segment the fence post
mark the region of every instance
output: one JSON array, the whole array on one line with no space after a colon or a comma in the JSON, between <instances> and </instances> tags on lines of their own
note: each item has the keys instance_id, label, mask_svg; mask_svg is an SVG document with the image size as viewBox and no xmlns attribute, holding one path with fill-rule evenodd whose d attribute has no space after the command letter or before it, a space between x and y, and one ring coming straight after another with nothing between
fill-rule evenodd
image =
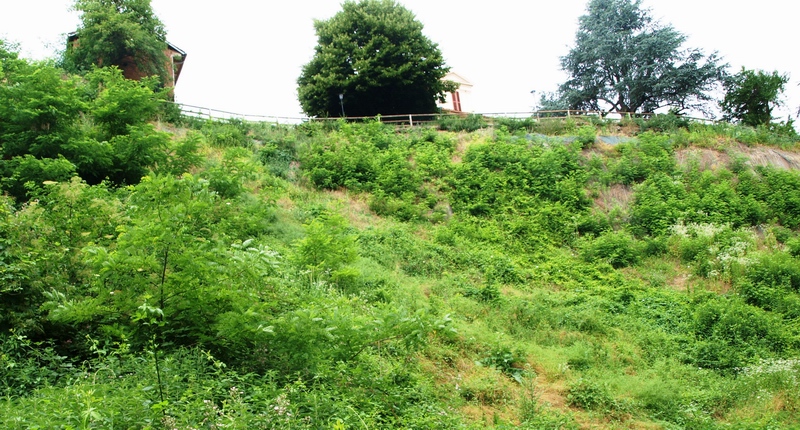
<instances>
[{"instance_id":1,"label":"fence post","mask_svg":"<svg viewBox=\"0 0 800 430\"><path fill-rule=\"evenodd\" d=\"M409 114L409 124L412 128L413 126L413 119L412 114Z\"/></svg>"}]
</instances>

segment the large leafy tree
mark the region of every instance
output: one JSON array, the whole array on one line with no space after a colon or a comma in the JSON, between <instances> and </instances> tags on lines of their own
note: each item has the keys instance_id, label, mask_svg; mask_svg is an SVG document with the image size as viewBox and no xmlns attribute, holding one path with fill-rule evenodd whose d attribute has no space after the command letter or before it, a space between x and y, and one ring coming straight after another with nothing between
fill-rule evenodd
<instances>
[{"instance_id":1,"label":"large leafy tree","mask_svg":"<svg viewBox=\"0 0 800 430\"><path fill-rule=\"evenodd\" d=\"M82 23L76 33L77 42L69 46L65 53L64 63L67 68L75 72L87 72L94 66L104 67L115 66L125 69L127 64L133 63L140 73L146 76L159 76L163 83L167 77L165 56L164 52L167 47L166 34L163 24L155 15L148 0L76 0L73 7L81 13Z\"/></svg>"},{"instance_id":2,"label":"large leafy tree","mask_svg":"<svg viewBox=\"0 0 800 430\"><path fill-rule=\"evenodd\" d=\"M782 75L775 71L768 73L760 70L756 71L743 68L740 72L726 78L723 85L726 92L724 99L720 104L726 120L740 121L744 125L755 126L768 124L773 120L772 113L773 108L780 106L781 102L780 98L790 78L786 75Z\"/></svg>"},{"instance_id":3,"label":"large leafy tree","mask_svg":"<svg viewBox=\"0 0 800 430\"><path fill-rule=\"evenodd\" d=\"M423 26L411 12L392 0L363 0L359 2L347 1L342 5L343 10L328 20L314 22L318 40L314 57L303 69L298 81L298 95L302 108L308 115L321 117L338 116L345 112L347 116L363 116L436 112L436 102L445 92L455 90L453 85L441 81L449 69L445 66L442 55L436 44L422 34Z\"/></svg>"},{"instance_id":4,"label":"large leafy tree","mask_svg":"<svg viewBox=\"0 0 800 430\"><path fill-rule=\"evenodd\" d=\"M664 26L653 20L647 9L642 9L640 0L590 0L586 15L580 17L575 46L561 60L562 67L569 75L569 79L559 87L559 94L570 108L624 112L652 112L661 107L671 107L681 111L687 109L704 110L705 103L712 99L707 93L717 84L723 73L716 52L706 56L700 49L681 49L687 37L668 25Z\"/></svg>"},{"instance_id":5,"label":"large leafy tree","mask_svg":"<svg viewBox=\"0 0 800 430\"><path fill-rule=\"evenodd\" d=\"M159 109L158 94L153 91L154 78L137 81L125 79L118 68L94 69L82 78L64 75L64 71L46 62L38 63L19 58L16 48L0 40L0 192L8 193L22 202L29 197L29 184L40 186L47 181L64 181L76 174L92 185L107 180L115 184L135 184L146 173L148 168L165 161L169 138L166 134L157 132L148 122Z\"/></svg>"},{"instance_id":6,"label":"large leafy tree","mask_svg":"<svg viewBox=\"0 0 800 430\"><path fill-rule=\"evenodd\" d=\"M15 156L30 154L38 158L54 158L60 153L63 145L76 135L75 124L84 108L75 79L63 79L63 72L47 64L34 64L24 59L19 58L14 46L8 46L0 40L0 159L8 160Z\"/></svg>"}]
</instances>

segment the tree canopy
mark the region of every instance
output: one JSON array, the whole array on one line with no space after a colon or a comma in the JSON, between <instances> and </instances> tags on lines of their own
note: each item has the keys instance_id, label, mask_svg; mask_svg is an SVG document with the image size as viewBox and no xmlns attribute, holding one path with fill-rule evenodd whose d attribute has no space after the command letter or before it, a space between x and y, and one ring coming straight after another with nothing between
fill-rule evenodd
<instances>
[{"instance_id":1,"label":"tree canopy","mask_svg":"<svg viewBox=\"0 0 800 430\"><path fill-rule=\"evenodd\" d=\"M314 57L303 69L298 81L298 96L303 110L307 115L323 117L344 115L349 116L365 116L416 113L431 113L435 111L437 99L441 99L446 91L454 90L454 86L441 81L448 71L438 46L422 34L423 26L410 11L391 0L363 0L359 2L346 1L339 12L330 19L314 21L318 41Z\"/></svg>"},{"instance_id":2,"label":"tree canopy","mask_svg":"<svg viewBox=\"0 0 800 430\"><path fill-rule=\"evenodd\" d=\"M35 63L19 58L14 46L10 46L0 40L0 192L14 196L20 203L30 197L28 183L39 186L46 181L64 181L76 174L92 185L106 180L114 184L135 184L146 174L148 168L163 160L162 151L168 144L169 138L147 123L158 113L161 94L154 92L155 78L138 81L125 79L118 68L96 68L82 77L67 74L50 63Z\"/></svg>"},{"instance_id":3,"label":"tree canopy","mask_svg":"<svg viewBox=\"0 0 800 430\"><path fill-rule=\"evenodd\" d=\"M164 51L167 47L165 28L153 11L149 0L76 0L73 7L81 13L81 24L76 33L77 42L67 47L64 58L64 63L67 69L74 72L87 72L94 66L104 67L113 65L124 69L127 63L133 62L138 70L146 76L158 76L164 82L167 77Z\"/></svg>"},{"instance_id":4,"label":"tree canopy","mask_svg":"<svg viewBox=\"0 0 800 430\"><path fill-rule=\"evenodd\" d=\"M575 46L561 60L561 66L569 75L569 79L559 87L560 96L570 108L624 112L652 112L661 107L671 107L681 111L687 109L703 109L705 103L712 99L706 94L719 80L724 71L715 52L707 56L699 49L681 49L687 37L669 25L663 25L653 20L648 9L642 9L640 0L590 0L586 14L580 17Z\"/></svg>"},{"instance_id":5,"label":"tree canopy","mask_svg":"<svg viewBox=\"0 0 800 430\"><path fill-rule=\"evenodd\" d=\"M723 84L726 93L724 99L720 104L724 114L724 118L729 121L734 120L753 127L768 124L773 120L772 113L773 108L781 105L780 96L784 90L785 85L790 80L786 74L782 75L775 71L767 73L761 70L756 71L743 68L740 72L734 75L727 77Z\"/></svg>"}]
</instances>

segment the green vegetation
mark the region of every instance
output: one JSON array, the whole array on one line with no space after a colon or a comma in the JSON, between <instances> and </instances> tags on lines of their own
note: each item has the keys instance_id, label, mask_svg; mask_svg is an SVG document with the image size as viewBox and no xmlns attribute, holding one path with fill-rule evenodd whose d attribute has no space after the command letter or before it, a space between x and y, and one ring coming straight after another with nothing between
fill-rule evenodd
<instances>
[{"instance_id":1,"label":"green vegetation","mask_svg":"<svg viewBox=\"0 0 800 430\"><path fill-rule=\"evenodd\" d=\"M542 95L542 104L546 110L566 106L570 109L601 110L612 112L655 112L658 108L670 107L678 110L703 109L705 103L712 99L709 93L722 76L725 66L719 66L716 53L706 56L698 49L683 49L686 36L669 26L654 22L648 10L642 9L640 0L591 0L587 6L587 14L580 18L574 46L561 60L562 68L570 78L560 86L555 100Z\"/></svg>"},{"instance_id":2,"label":"green vegetation","mask_svg":"<svg viewBox=\"0 0 800 430\"><path fill-rule=\"evenodd\" d=\"M162 23L154 13L149 0L75 0L74 8L81 13L81 24L75 35L76 42L67 46L62 61L65 68L71 72L84 73L91 71L95 67L105 67L114 66L124 69L126 65L132 64L146 76L155 76L164 84L169 78L165 65L166 32Z\"/></svg>"},{"instance_id":3,"label":"green vegetation","mask_svg":"<svg viewBox=\"0 0 800 430\"><path fill-rule=\"evenodd\" d=\"M512 118L451 117L429 127L396 128L380 122L309 122L295 126L183 117L171 110L149 81L125 81L117 68L95 69L83 76L70 75L48 63L29 63L4 43L0 47L0 383L0 422L4 428L442 428L666 428L728 429L796 427L800 419L800 225L800 137L789 128L691 122L673 112L646 119Z\"/></svg>"},{"instance_id":4,"label":"green vegetation","mask_svg":"<svg viewBox=\"0 0 800 430\"><path fill-rule=\"evenodd\" d=\"M361 0L343 2L341 11L328 20L318 21L314 24L318 39L314 57L304 68L298 80L299 100L304 112L309 116L324 117L350 116L355 117L382 115L428 113L437 112L436 101L443 98L444 93L455 89L452 83L441 81L448 71L439 48L422 33L423 27L411 12L393 0Z\"/></svg>"},{"instance_id":5,"label":"green vegetation","mask_svg":"<svg viewBox=\"0 0 800 430\"><path fill-rule=\"evenodd\" d=\"M780 98L789 80L788 75L780 75L776 70L770 74L760 70L755 71L742 68L740 72L727 78L724 82L726 93L724 98L720 104L725 114L725 119L739 121L743 124L755 127L762 125L768 125L773 121L772 109L780 105Z\"/></svg>"},{"instance_id":6,"label":"green vegetation","mask_svg":"<svg viewBox=\"0 0 800 430\"><path fill-rule=\"evenodd\" d=\"M148 122L166 110L161 106L162 94L154 93L154 80L133 81L124 79L118 68L95 69L82 77L73 76L63 80L63 71L48 64L38 64L17 58L17 54L0 45L0 98L4 101L0 106L0 169L2 176L1 189L23 203L30 195L30 190L26 184L68 180L75 173L92 186L106 180L116 185L135 184L153 165L165 166L178 161L174 155L168 155L173 150L178 150L168 134L160 132Z\"/></svg>"}]
</instances>

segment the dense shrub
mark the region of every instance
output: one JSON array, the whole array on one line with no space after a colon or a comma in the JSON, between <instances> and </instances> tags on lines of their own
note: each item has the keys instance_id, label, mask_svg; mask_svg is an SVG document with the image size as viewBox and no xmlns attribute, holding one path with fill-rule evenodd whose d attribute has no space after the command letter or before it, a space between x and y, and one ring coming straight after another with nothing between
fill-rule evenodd
<instances>
[{"instance_id":1,"label":"dense shrub","mask_svg":"<svg viewBox=\"0 0 800 430\"><path fill-rule=\"evenodd\" d=\"M0 334L0 364L0 382L0 393L7 398L21 397L39 388L53 385L57 383L59 379L72 376L65 372L72 364L70 358L59 354L50 344L33 342L25 336L13 330Z\"/></svg>"},{"instance_id":2,"label":"dense shrub","mask_svg":"<svg viewBox=\"0 0 800 430\"><path fill-rule=\"evenodd\" d=\"M631 223L633 231L638 235L664 235L671 226L676 223L682 214L686 203L686 191L681 183L662 173L656 173L635 188L634 199L631 209Z\"/></svg>"},{"instance_id":3,"label":"dense shrub","mask_svg":"<svg viewBox=\"0 0 800 430\"><path fill-rule=\"evenodd\" d=\"M567 399L568 404L588 410L594 410L607 411L615 407L615 400L609 393L607 387L594 381L586 379L580 379L568 388Z\"/></svg>"},{"instance_id":4,"label":"dense shrub","mask_svg":"<svg viewBox=\"0 0 800 430\"><path fill-rule=\"evenodd\" d=\"M701 367L727 372L734 371L742 368L762 357L776 356L780 357L788 348L793 348L791 335L785 328L780 318L770 314L759 308L743 303L739 300L730 298L713 298L699 304L694 313L694 332L698 339L690 352L690 360Z\"/></svg>"},{"instance_id":5,"label":"dense shrub","mask_svg":"<svg viewBox=\"0 0 800 430\"><path fill-rule=\"evenodd\" d=\"M585 149L593 146L597 137L596 136L596 130L594 126L588 125L580 128L576 137L575 142L583 148Z\"/></svg>"},{"instance_id":6,"label":"dense shrub","mask_svg":"<svg viewBox=\"0 0 800 430\"><path fill-rule=\"evenodd\" d=\"M453 207L473 215L486 216L512 209L524 212L533 209L540 200L563 204L567 208L579 211L585 208L589 202L583 189L586 179L579 162L579 153L576 149L562 145L549 146L542 142L533 142L511 139L501 133L495 143L472 145L465 154L464 162L456 167L451 180Z\"/></svg>"},{"instance_id":7,"label":"dense shrub","mask_svg":"<svg viewBox=\"0 0 800 430\"><path fill-rule=\"evenodd\" d=\"M319 138L313 140L306 152L300 155L302 166L312 184L319 188L328 189L335 189L344 187L357 191L369 191L378 173L377 159L378 149L371 139L359 139L349 140L346 135L335 133L323 139ZM344 125L348 128L357 127L357 125Z\"/></svg>"},{"instance_id":8,"label":"dense shrub","mask_svg":"<svg viewBox=\"0 0 800 430\"><path fill-rule=\"evenodd\" d=\"M761 196L769 209L772 216L784 226L795 229L800 227L800 173L792 171L775 168L761 168L757 171L762 175L765 185L768 190L766 195Z\"/></svg>"},{"instance_id":9,"label":"dense shrub","mask_svg":"<svg viewBox=\"0 0 800 430\"><path fill-rule=\"evenodd\" d=\"M4 176L0 180L3 190L20 201L24 201L28 196L30 191L40 187L47 182L58 182L68 181L75 173L77 167L62 156L51 159L38 159L31 155L14 157L9 160L0 160L0 173Z\"/></svg>"},{"instance_id":10,"label":"dense shrub","mask_svg":"<svg viewBox=\"0 0 800 430\"><path fill-rule=\"evenodd\" d=\"M147 169L164 162L169 137L147 124L158 113L161 94L154 92L155 80L136 81L125 79L118 68L95 69L82 78L64 76L64 72L47 63L36 64L4 55L0 76L0 154L4 190L11 193L21 202L29 197L24 184L29 181L39 186L44 180L63 180L68 171L66 163L71 163L75 172L88 183L95 184L108 180L117 185L135 184L147 173Z\"/></svg>"},{"instance_id":11,"label":"dense shrub","mask_svg":"<svg viewBox=\"0 0 800 430\"><path fill-rule=\"evenodd\" d=\"M626 184L640 183L656 174L672 175L676 169L673 145L668 136L660 135L650 132L639 134L635 142L619 144L615 149L620 155L611 168L613 180Z\"/></svg>"},{"instance_id":12,"label":"dense shrub","mask_svg":"<svg viewBox=\"0 0 800 430\"><path fill-rule=\"evenodd\" d=\"M595 238L585 241L581 247L581 257L588 262L605 262L611 265L615 268L619 268L633 265L637 263L641 257L642 253L642 248L633 236L626 232L622 231L605 231Z\"/></svg>"},{"instance_id":13,"label":"dense shrub","mask_svg":"<svg viewBox=\"0 0 800 430\"><path fill-rule=\"evenodd\" d=\"M744 278L740 280L737 290L746 303L771 311L778 313L788 320L800 317L800 261L785 253L773 253L771 254L763 254L754 259L747 267Z\"/></svg>"},{"instance_id":14,"label":"dense shrub","mask_svg":"<svg viewBox=\"0 0 800 430\"><path fill-rule=\"evenodd\" d=\"M671 234L667 240L671 253L690 266L695 274L706 277L721 277L725 279L734 279L742 272L749 261L748 256L749 251L754 248L755 238L751 231L734 229L727 225L681 223L670 227Z\"/></svg>"},{"instance_id":15,"label":"dense shrub","mask_svg":"<svg viewBox=\"0 0 800 430\"><path fill-rule=\"evenodd\" d=\"M19 335L28 337L33 341L41 341L49 339L70 338L72 329L60 327L47 317L49 309L43 304L57 292L81 290L89 278L79 251L90 243L108 245L116 233L116 229L124 219L119 201L105 185L89 186L76 178L62 183L48 183L33 191L34 202L13 211L8 210L0 216L0 276L3 280L0 290L0 329L4 334L13 329Z\"/></svg>"},{"instance_id":16,"label":"dense shrub","mask_svg":"<svg viewBox=\"0 0 800 430\"><path fill-rule=\"evenodd\" d=\"M296 243L296 252L294 259L298 267L311 271L312 277L337 270L346 264L354 262L357 257L355 242L356 237L349 232L347 224L342 217L331 213L322 213L305 225L306 236Z\"/></svg>"},{"instance_id":17,"label":"dense shrub","mask_svg":"<svg viewBox=\"0 0 800 430\"><path fill-rule=\"evenodd\" d=\"M232 147L227 149L223 152L223 156L219 163L209 163L203 176L208 180L209 188L224 198L235 198L241 195L245 189L245 182L254 180L257 177L256 166L252 159L252 155L249 150L239 147Z\"/></svg>"},{"instance_id":18,"label":"dense shrub","mask_svg":"<svg viewBox=\"0 0 800 430\"><path fill-rule=\"evenodd\" d=\"M258 152L258 158L261 163L265 165L270 173L288 180L291 163L297 160L297 148L300 143L300 133L290 129L278 126L266 130L263 136L256 136L262 138L263 146Z\"/></svg>"},{"instance_id":19,"label":"dense shrub","mask_svg":"<svg viewBox=\"0 0 800 430\"><path fill-rule=\"evenodd\" d=\"M496 127L504 127L510 133L514 135L520 132L530 133L535 132L538 128L538 121L532 117L520 118L498 117L493 119L494 125Z\"/></svg>"}]
</instances>

